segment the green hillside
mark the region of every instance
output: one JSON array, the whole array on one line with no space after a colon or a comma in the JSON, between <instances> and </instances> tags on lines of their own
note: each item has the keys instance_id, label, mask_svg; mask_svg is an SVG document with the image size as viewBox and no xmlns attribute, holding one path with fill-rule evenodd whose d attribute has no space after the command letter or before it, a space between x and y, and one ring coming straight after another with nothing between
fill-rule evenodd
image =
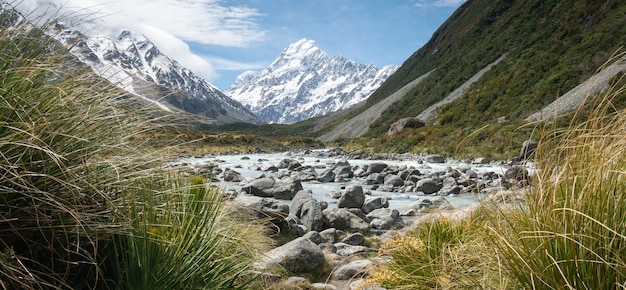
<instances>
[{"instance_id":1,"label":"green hillside","mask_svg":"<svg viewBox=\"0 0 626 290\"><path fill-rule=\"evenodd\" d=\"M515 0L470 0L465 3L434 33L430 41L412 55L368 100L366 105L328 124L336 124L358 114L424 73L436 69L430 76L383 113L381 117L371 124L367 137L368 147L388 151L454 150L459 141L471 134L478 135L480 140L467 140L466 147L489 141L493 143L493 149L505 154L524 140L515 141L514 133L521 137L528 134L528 130L518 130L523 123L519 121L548 104L589 77L626 43L626 4L616 0L601 1ZM393 138L384 136L391 123L403 117L415 116L431 105L442 99L481 69L506 53L507 57L470 88L468 92L455 102L446 106L439 111L435 127L429 126L401 134ZM508 122L501 124L496 123L499 117L505 117ZM487 127L477 134L477 129ZM379 137L374 142L371 137Z\"/></svg>"}]
</instances>

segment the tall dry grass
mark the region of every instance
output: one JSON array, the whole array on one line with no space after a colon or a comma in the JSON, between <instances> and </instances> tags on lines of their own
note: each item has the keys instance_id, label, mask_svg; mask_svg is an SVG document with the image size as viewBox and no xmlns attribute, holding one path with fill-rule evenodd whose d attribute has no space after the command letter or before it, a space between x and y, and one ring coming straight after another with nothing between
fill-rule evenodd
<instances>
[{"instance_id":1,"label":"tall dry grass","mask_svg":"<svg viewBox=\"0 0 626 290\"><path fill-rule=\"evenodd\" d=\"M265 244L259 224L241 222L238 216L232 215L219 190L209 189L203 184L193 184L176 172L169 172L162 168L161 152L145 145L151 131L161 126L130 97L77 62L66 50L45 33L56 21L45 21L37 27L19 21L21 16L9 10L0 13L0 286L4 289L65 289L184 288L244 288L250 281L248 271L258 252Z\"/></svg>"}]
</instances>

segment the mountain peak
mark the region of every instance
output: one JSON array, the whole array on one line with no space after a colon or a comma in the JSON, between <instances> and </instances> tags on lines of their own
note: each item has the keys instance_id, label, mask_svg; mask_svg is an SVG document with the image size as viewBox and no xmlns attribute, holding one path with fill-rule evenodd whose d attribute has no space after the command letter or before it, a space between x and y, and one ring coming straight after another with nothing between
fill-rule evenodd
<instances>
[{"instance_id":1,"label":"mountain peak","mask_svg":"<svg viewBox=\"0 0 626 290\"><path fill-rule=\"evenodd\" d=\"M294 123L309 118L322 115L352 106L364 100L390 75L394 72L397 66L389 66L380 71L373 65L359 64L342 56L328 57L325 52L320 49L314 41L303 38L287 47L268 67L257 73L246 72L240 75L226 93L243 104L260 118L269 123Z\"/></svg>"},{"instance_id":2,"label":"mountain peak","mask_svg":"<svg viewBox=\"0 0 626 290\"><path fill-rule=\"evenodd\" d=\"M288 46L283 52L283 54L287 55L308 54L315 51L319 51L320 49L314 40L309 40L305 38L303 38Z\"/></svg>"}]
</instances>

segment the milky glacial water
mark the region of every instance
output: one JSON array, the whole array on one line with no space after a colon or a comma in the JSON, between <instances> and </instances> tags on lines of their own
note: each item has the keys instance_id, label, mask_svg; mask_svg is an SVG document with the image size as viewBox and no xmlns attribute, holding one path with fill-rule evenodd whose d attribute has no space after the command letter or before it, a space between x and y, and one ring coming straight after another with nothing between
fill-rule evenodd
<instances>
[{"instance_id":1,"label":"milky glacial water","mask_svg":"<svg viewBox=\"0 0 626 290\"><path fill-rule=\"evenodd\" d=\"M263 169L278 165L280 161L286 158L297 160L304 166L311 165L318 175L342 159L338 158L319 157L314 150L311 154L301 154L289 152L277 153L241 154L183 158L179 161L190 165L215 164L222 170L229 168L240 173L245 181L235 183L231 182L214 182L221 187L239 192L243 184L262 175L278 177L286 175L288 170L282 169L275 173L252 170L251 166L256 165ZM349 185L362 185L365 191L371 193L371 196L383 196L389 199L390 208L401 210L409 204L419 198L436 199L442 197L431 195L419 195L414 192L388 192L371 189L372 185L363 185L361 178L355 178L342 182L321 183L316 181L302 182L303 189L310 189L317 200L328 202L330 208L337 206L337 199L332 199L332 194ZM445 163L430 163L421 161L416 157L408 157L401 160L381 160L347 159L348 163L354 168L359 167L375 162L381 162L393 166L405 166L417 168L422 174L444 171L449 167L454 168L458 167L462 162L452 160ZM463 193L456 195L451 195L443 197L455 208L459 209L476 205L480 196L473 193ZM492 172L503 174L508 167L494 163L492 164L471 164L471 169L480 174L486 172Z\"/></svg>"}]
</instances>

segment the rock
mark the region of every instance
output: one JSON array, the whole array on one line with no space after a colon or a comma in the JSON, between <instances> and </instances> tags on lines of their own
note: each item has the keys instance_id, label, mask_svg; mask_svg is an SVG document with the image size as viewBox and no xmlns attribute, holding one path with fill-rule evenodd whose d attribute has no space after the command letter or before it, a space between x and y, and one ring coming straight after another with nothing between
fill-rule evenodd
<instances>
[{"instance_id":1,"label":"rock","mask_svg":"<svg viewBox=\"0 0 626 290\"><path fill-rule=\"evenodd\" d=\"M369 175L373 173L380 173L389 166L385 163L378 162L374 162L369 164L367 169L366 174Z\"/></svg>"},{"instance_id":2,"label":"rock","mask_svg":"<svg viewBox=\"0 0 626 290\"><path fill-rule=\"evenodd\" d=\"M338 204L338 208L361 208L365 200L365 195L361 186L359 185L350 185L352 186L347 186L345 190L339 199Z\"/></svg>"},{"instance_id":3,"label":"rock","mask_svg":"<svg viewBox=\"0 0 626 290\"><path fill-rule=\"evenodd\" d=\"M282 159L277 166L280 169L287 169L292 170L301 166L300 162L299 162L296 160L288 158L284 158L286 159Z\"/></svg>"},{"instance_id":4,"label":"rock","mask_svg":"<svg viewBox=\"0 0 626 290\"><path fill-rule=\"evenodd\" d=\"M289 208L289 213L299 219L301 224L309 231L322 231L323 222L322 205L318 201L313 198L311 190L300 190L294 197L291 204Z\"/></svg>"},{"instance_id":5,"label":"rock","mask_svg":"<svg viewBox=\"0 0 626 290\"><path fill-rule=\"evenodd\" d=\"M303 237L308 239L319 245L320 244L326 241L324 239L319 232L315 231L310 231L303 235Z\"/></svg>"},{"instance_id":6,"label":"rock","mask_svg":"<svg viewBox=\"0 0 626 290\"><path fill-rule=\"evenodd\" d=\"M306 238L300 237L268 252L254 265L261 270L266 270L280 265L288 271L296 272L304 270L313 269L322 264L324 260L324 255L320 247L310 240Z\"/></svg>"},{"instance_id":7,"label":"rock","mask_svg":"<svg viewBox=\"0 0 626 290\"><path fill-rule=\"evenodd\" d=\"M528 180L529 180L528 172L524 167L520 166L515 166L510 168L505 171L505 177L508 179L513 179L517 181Z\"/></svg>"},{"instance_id":8,"label":"rock","mask_svg":"<svg viewBox=\"0 0 626 290\"><path fill-rule=\"evenodd\" d=\"M442 197L434 199L421 198L411 203L404 208L401 213L402 216L414 216L418 214L431 212L438 209L445 209L452 208L449 202L445 198Z\"/></svg>"},{"instance_id":9,"label":"rock","mask_svg":"<svg viewBox=\"0 0 626 290\"><path fill-rule=\"evenodd\" d=\"M336 253L341 256L349 256L357 254L368 253L372 251L373 250L369 248L364 246L355 246L344 243L335 243L334 245L336 249Z\"/></svg>"},{"instance_id":10,"label":"rock","mask_svg":"<svg viewBox=\"0 0 626 290\"><path fill-rule=\"evenodd\" d=\"M403 179L398 176L393 174L388 174L390 175L385 176L383 184L388 186L397 187L404 185L404 183Z\"/></svg>"},{"instance_id":11,"label":"rock","mask_svg":"<svg viewBox=\"0 0 626 290\"><path fill-rule=\"evenodd\" d=\"M321 182L330 182L334 181L336 176L335 172L331 169L327 169L319 176L318 176L317 180Z\"/></svg>"},{"instance_id":12,"label":"rock","mask_svg":"<svg viewBox=\"0 0 626 290\"><path fill-rule=\"evenodd\" d=\"M274 197L273 189L275 184L275 179L272 177L263 177L253 180L241 187L242 191L256 196L265 197Z\"/></svg>"},{"instance_id":13,"label":"rock","mask_svg":"<svg viewBox=\"0 0 626 290\"><path fill-rule=\"evenodd\" d=\"M405 118L399 119L399 120L391 124L389 129L387 133L388 135L392 135L397 133L407 128L419 128L424 126L425 125L423 121L415 117L407 117Z\"/></svg>"},{"instance_id":14,"label":"rock","mask_svg":"<svg viewBox=\"0 0 626 290\"><path fill-rule=\"evenodd\" d=\"M298 180L290 177L286 177L275 182L274 187L272 190L273 196L274 198L286 200L292 200L296 193L303 189L301 182Z\"/></svg>"},{"instance_id":15,"label":"rock","mask_svg":"<svg viewBox=\"0 0 626 290\"><path fill-rule=\"evenodd\" d=\"M519 156L520 160L525 160L529 158L535 151L537 149L538 143L535 141L531 140L527 140L522 143L522 144Z\"/></svg>"},{"instance_id":16,"label":"rock","mask_svg":"<svg viewBox=\"0 0 626 290\"><path fill-rule=\"evenodd\" d=\"M359 279L352 281L349 285L349 290L386 290L388 289L384 288L376 286L362 286L363 283L365 283L365 279Z\"/></svg>"},{"instance_id":17,"label":"rock","mask_svg":"<svg viewBox=\"0 0 626 290\"><path fill-rule=\"evenodd\" d=\"M457 194L461 193L461 187L457 185L449 185L442 187L437 193L437 195L442 196L446 196L450 195Z\"/></svg>"},{"instance_id":18,"label":"rock","mask_svg":"<svg viewBox=\"0 0 626 290\"><path fill-rule=\"evenodd\" d=\"M233 201L233 202L246 208L250 210L252 214L260 218L269 218L282 219L289 214L289 208L288 206L273 199L268 198L264 198L256 196L242 195L238 195Z\"/></svg>"},{"instance_id":19,"label":"rock","mask_svg":"<svg viewBox=\"0 0 626 290\"><path fill-rule=\"evenodd\" d=\"M319 233L322 238L324 243L329 243L334 244L336 235L336 229L334 228L329 228L319 232Z\"/></svg>"},{"instance_id":20,"label":"rock","mask_svg":"<svg viewBox=\"0 0 626 290\"><path fill-rule=\"evenodd\" d=\"M369 228L369 224L365 221L345 208L330 208L322 211L324 218L324 225L328 228L333 228L343 230L365 230Z\"/></svg>"},{"instance_id":21,"label":"rock","mask_svg":"<svg viewBox=\"0 0 626 290\"><path fill-rule=\"evenodd\" d=\"M342 166L336 167L333 169L333 173L334 171L336 177L347 178L351 178L355 175L353 175L352 167L348 165L349 166Z\"/></svg>"},{"instance_id":22,"label":"rock","mask_svg":"<svg viewBox=\"0 0 626 290\"><path fill-rule=\"evenodd\" d=\"M367 198L366 199L361 209L363 213L367 214L376 209L385 208L389 207L389 203L387 198L378 196L377 197L373 197Z\"/></svg>"},{"instance_id":23,"label":"rock","mask_svg":"<svg viewBox=\"0 0 626 290\"><path fill-rule=\"evenodd\" d=\"M291 276L284 282L285 285L294 286L297 284L302 284L309 283L309 280L303 277Z\"/></svg>"},{"instance_id":24,"label":"rock","mask_svg":"<svg viewBox=\"0 0 626 290\"><path fill-rule=\"evenodd\" d=\"M233 170L229 168L226 168L223 173L222 180L228 182L238 182L242 181L242 177L240 173Z\"/></svg>"},{"instance_id":25,"label":"rock","mask_svg":"<svg viewBox=\"0 0 626 290\"><path fill-rule=\"evenodd\" d=\"M354 233L342 239L341 242L344 243L351 245L361 245L364 239L363 234L359 233Z\"/></svg>"},{"instance_id":26,"label":"rock","mask_svg":"<svg viewBox=\"0 0 626 290\"><path fill-rule=\"evenodd\" d=\"M392 229L399 229L404 227L404 223L400 214L397 209L393 209L384 208L382 209L378 209L371 212L366 216L370 222L370 226L375 229L381 229L385 230Z\"/></svg>"},{"instance_id":27,"label":"rock","mask_svg":"<svg viewBox=\"0 0 626 290\"><path fill-rule=\"evenodd\" d=\"M364 184L369 185L379 184L383 184L384 182L385 175L384 174L376 173L372 173L368 175L367 176L363 182Z\"/></svg>"},{"instance_id":28,"label":"rock","mask_svg":"<svg viewBox=\"0 0 626 290\"><path fill-rule=\"evenodd\" d=\"M415 186L415 190L418 191L422 192L425 194L431 194L439 191L443 186L442 182L440 179L432 178L424 178L424 179L417 181L416 185Z\"/></svg>"},{"instance_id":29,"label":"rock","mask_svg":"<svg viewBox=\"0 0 626 290\"><path fill-rule=\"evenodd\" d=\"M445 157L441 156L443 155L435 154L430 154L432 155L428 155L425 157L425 161L431 163L445 163Z\"/></svg>"},{"instance_id":30,"label":"rock","mask_svg":"<svg viewBox=\"0 0 626 290\"><path fill-rule=\"evenodd\" d=\"M339 280L347 280L358 277L356 275L363 274L367 268L374 266L373 262L369 260L356 260L340 266L335 269L331 274L334 279Z\"/></svg>"}]
</instances>

